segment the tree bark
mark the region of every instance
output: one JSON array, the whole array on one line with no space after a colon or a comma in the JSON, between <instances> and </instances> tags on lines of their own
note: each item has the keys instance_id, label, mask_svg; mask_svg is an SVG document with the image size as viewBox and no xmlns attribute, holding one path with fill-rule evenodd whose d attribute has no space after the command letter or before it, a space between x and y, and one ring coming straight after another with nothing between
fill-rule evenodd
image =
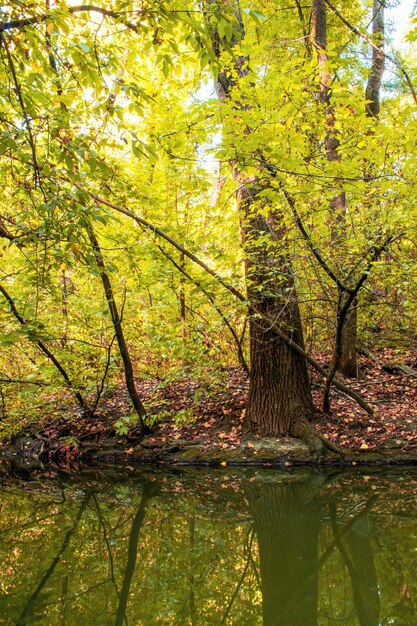
<instances>
[{"instance_id":1,"label":"tree bark","mask_svg":"<svg viewBox=\"0 0 417 626\"><path fill-rule=\"evenodd\" d=\"M282 224L282 217L277 210L265 217L256 211L256 189L241 187L238 193L238 203L245 216L243 223L243 235L246 254L246 274L248 298L250 304L258 313L251 311L250 324L250 345L251 369L249 394L245 420L251 430L263 435L292 435L300 437L314 449L321 449L321 443L315 441L315 435L309 423L315 414L306 362L303 356L295 351L278 335L264 317L272 318L292 341L304 348L302 327L290 258L285 241L286 232ZM259 239L269 233L269 240L262 244Z\"/></svg>"},{"instance_id":2,"label":"tree bark","mask_svg":"<svg viewBox=\"0 0 417 626\"><path fill-rule=\"evenodd\" d=\"M138 416L138 421L139 431L142 436L150 432L149 427L143 422L146 415L146 410L140 398L136 388L134 377L133 366L125 338L119 313L114 297L112 286L109 277L107 273L99 244L91 225L88 225L87 230L90 241L103 286L119 349L120 354L122 358L124 370L126 386L134 408Z\"/></svg>"},{"instance_id":3,"label":"tree bark","mask_svg":"<svg viewBox=\"0 0 417 626\"><path fill-rule=\"evenodd\" d=\"M265 199L258 196L265 186L260 178L262 174L247 176L237 160L229 160L233 175L238 185L237 202L242 224L242 237L246 254L246 282L250 314L250 386L246 414L246 424L251 431L266 435L291 435L302 438L315 453L319 454L323 447L322 441L315 433L310 423L315 413L305 358L288 345L265 320L264 314L274 319L274 324L303 348L303 334L289 251L287 245L287 230L278 206L267 207ZM221 69L217 74L216 89L220 104L233 103L237 114L252 105L248 100L241 101L237 92L240 80L249 74L249 58L236 54L230 68ZM245 34L239 4L236 0L232 5L240 35L227 44L232 48L244 39ZM215 28L212 32L213 49L217 58L221 58L224 42ZM245 135L250 136L250 128L246 128ZM229 9L232 4L223 2ZM231 132L225 126L225 133Z\"/></svg>"},{"instance_id":4,"label":"tree bark","mask_svg":"<svg viewBox=\"0 0 417 626\"><path fill-rule=\"evenodd\" d=\"M384 46L384 0L373 0L373 11L372 30L374 42L376 46L372 48L372 62L365 93L365 97L367 101L366 108L368 117L378 117L380 110L380 89L385 65Z\"/></svg>"},{"instance_id":5,"label":"tree bark","mask_svg":"<svg viewBox=\"0 0 417 626\"><path fill-rule=\"evenodd\" d=\"M339 369L343 376L351 378L358 378L360 373L357 358L357 352L356 348L357 342L357 299L355 298L346 317L342 330L342 346Z\"/></svg>"}]
</instances>

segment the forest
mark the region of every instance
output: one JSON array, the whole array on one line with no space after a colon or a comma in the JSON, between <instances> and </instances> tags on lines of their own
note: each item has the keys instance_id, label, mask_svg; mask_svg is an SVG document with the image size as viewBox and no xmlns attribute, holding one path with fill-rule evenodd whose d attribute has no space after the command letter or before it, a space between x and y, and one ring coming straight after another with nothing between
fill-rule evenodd
<instances>
[{"instance_id":1,"label":"forest","mask_svg":"<svg viewBox=\"0 0 417 626\"><path fill-rule=\"evenodd\" d=\"M227 452L239 455L243 441L252 457L260 440L300 440L315 460L328 453L341 457L350 449L369 451L385 448L410 455L417 446L417 289L416 177L417 77L417 19L389 0L313 0L307 4L299 0L99 0L92 4L77 4L75 0L12 1L0 8L0 172L2 192L0 215L0 440L67 461L112 443L127 453L185 449L196 460L213 445L219 462ZM399 41L394 12L401 13L405 36Z\"/></svg>"}]
</instances>

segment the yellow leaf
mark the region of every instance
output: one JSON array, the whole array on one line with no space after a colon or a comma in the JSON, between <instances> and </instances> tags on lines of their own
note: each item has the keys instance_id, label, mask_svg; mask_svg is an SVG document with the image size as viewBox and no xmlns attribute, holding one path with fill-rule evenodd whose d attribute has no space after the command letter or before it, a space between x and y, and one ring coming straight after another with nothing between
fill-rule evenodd
<instances>
[{"instance_id":1,"label":"yellow leaf","mask_svg":"<svg viewBox=\"0 0 417 626\"><path fill-rule=\"evenodd\" d=\"M73 252L77 259L79 259L81 258L81 254L78 245L74 243L72 243L70 247L71 247L72 252Z\"/></svg>"},{"instance_id":2,"label":"yellow leaf","mask_svg":"<svg viewBox=\"0 0 417 626\"><path fill-rule=\"evenodd\" d=\"M223 461L219 464L222 466L227 466L227 462L225 461Z\"/></svg>"},{"instance_id":3,"label":"yellow leaf","mask_svg":"<svg viewBox=\"0 0 417 626\"><path fill-rule=\"evenodd\" d=\"M49 22L46 29L48 34L52 34L52 33L54 30L54 24L53 22Z\"/></svg>"},{"instance_id":4,"label":"yellow leaf","mask_svg":"<svg viewBox=\"0 0 417 626\"><path fill-rule=\"evenodd\" d=\"M364 443L362 443L360 447L360 449L368 449L368 444Z\"/></svg>"}]
</instances>

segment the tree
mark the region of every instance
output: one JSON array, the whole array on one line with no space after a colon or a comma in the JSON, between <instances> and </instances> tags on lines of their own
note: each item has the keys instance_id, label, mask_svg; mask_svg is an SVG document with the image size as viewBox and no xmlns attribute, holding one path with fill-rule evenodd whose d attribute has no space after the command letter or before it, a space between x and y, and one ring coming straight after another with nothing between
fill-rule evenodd
<instances>
[{"instance_id":1,"label":"tree","mask_svg":"<svg viewBox=\"0 0 417 626\"><path fill-rule=\"evenodd\" d=\"M306 362L303 356L292 348L271 326L270 320L274 321L291 341L304 348L302 327L296 292L294 276L287 241L287 228L279 203L271 203L265 193L268 188L262 168L249 175L238 159L229 159L235 179L239 186L236 196L238 208L242 221L242 237L246 254L245 269L250 321L250 386L248 404L246 410L246 421L251 430L266 435L284 435L289 434L302 438L316 451L322 448L319 437L314 434L311 423L315 413L311 393ZM221 36L219 27L213 29L212 40L216 57L220 60L225 51L231 51L231 57L227 66L220 69L216 81L216 89L221 105L231 105L231 115L235 118L238 114L256 106L256 101L251 100L251 85L248 93L240 93L240 83L245 80L252 80L249 57L237 51L244 41L245 31L239 6L236 2L233 13L235 33L229 40L225 35ZM229 127L224 126L225 134L233 137L236 133L234 125L229 122ZM243 131L243 137L250 139L251 129L248 125Z\"/></svg>"},{"instance_id":2,"label":"tree","mask_svg":"<svg viewBox=\"0 0 417 626\"><path fill-rule=\"evenodd\" d=\"M10 300L3 293L8 339L14 351L31 342L23 369L37 373L38 362L30 349L40 341L62 366L67 387L90 393L93 379L99 396L112 363L112 346L118 344L134 398L133 363L160 373L171 365L196 364L233 349L243 364L247 361L241 334L248 310L250 330L250 386L246 426L261 434L300 436L318 453L324 443L310 425L315 414L306 362L326 377L325 408L330 409L330 385L345 386L335 377L344 351L344 337L355 302L381 263L388 263L387 250L403 236L403 218L394 210L399 200L408 207L401 171L413 169L405 133L396 131L394 118L401 105L397 94L384 106L384 116L375 117L385 53L375 18L373 39L362 32L367 12L356 2L343 14L327 0L313 2L313 33L309 33L310 11L298 3L293 8L264 0L242 10L237 2L211 0L197 7L185 0L172 3L78 5L8 5L0 29L2 66L1 100L0 173L6 196L0 219L0 235L9 253L2 261L4 289L16 296L15 308L24 321L17 336ZM327 349L333 340L333 359L328 369L317 364L306 349L304 335L310 339L312 325L320 327L314 348ZM361 40L376 53L368 68L357 50ZM221 176L207 160L213 156L221 162ZM207 95L214 77L218 101ZM26 331L33 325L44 324L41 335ZM85 376L78 363L92 363ZM135 399L139 414L144 415L143 401ZM412 117L407 110L402 117L405 127ZM411 78L402 73L408 88L413 89ZM330 321L337 307L336 330ZM93 286L103 286L100 297ZM58 382L48 373L47 382Z\"/></svg>"}]
</instances>

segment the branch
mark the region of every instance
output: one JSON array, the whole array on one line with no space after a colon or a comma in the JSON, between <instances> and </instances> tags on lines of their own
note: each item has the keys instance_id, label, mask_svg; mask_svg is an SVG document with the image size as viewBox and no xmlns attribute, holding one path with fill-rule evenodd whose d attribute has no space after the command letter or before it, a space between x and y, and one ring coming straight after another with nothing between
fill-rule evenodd
<instances>
[{"instance_id":1,"label":"branch","mask_svg":"<svg viewBox=\"0 0 417 626\"><path fill-rule=\"evenodd\" d=\"M0 237L8 239L9 241L13 241L15 240L15 236L10 233L0 222Z\"/></svg>"},{"instance_id":2,"label":"branch","mask_svg":"<svg viewBox=\"0 0 417 626\"><path fill-rule=\"evenodd\" d=\"M74 182L75 187L81 191L88 194L93 199L97 202L113 209L129 217L142 226L150 230L165 240L199 266L212 276L229 291L242 302L247 302L247 298L238 290L234 287L226 282L221 276L195 255L186 249L163 231L154 225L148 222L130 210L112 203L105 199L88 191L76 182Z\"/></svg>"},{"instance_id":3,"label":"branch","mask_svg":"<svg viewBox=\"0 0 417 626\"><path fill-rule=\"evenodd\" d=\"M287 345L303 356L310 365L320 373L322 377L326 380L328 375L327 371L306 352L302 347L297 344L281 330L275 321L270 319L263 314L259 313L263 318L268 320L271 324L270 328L279 336L284 340ZM357 393L335 378L330 382L343 393L357 402L357 404L366 411L369 415L373 415L374 411L370 405Z\"/></svg>"},{"instance_id":4,"label":"branch","mask_svg":"<svg viewBox=\"0 0 417 626\"><path fill-rule=\"evenodd\" d=\"M131 218L139 224L147 228L164 239L190 259L201 267L212 276L226 289L241 301L247 303L247 298L237 289L228 283L205 263L174 240L160 229L148 222L131 211L125 208L112 203L101 197L88 191L76 182L73 182L77 189L87 194L98 203L103 204ZM280 329L276 320L269 317L262 312L255 306L251 304L251 310L270 324L270 328L289 346L305 358L309 364L321 374L326 379L327 373L302 347L297 344ZM373 415L374 412L371 406L358 394L336 379L333 379L332 384L345 394L357 402L368 414Z\"/></svg>"},{"instance_id":5,"label":"branch","mask_svg":"<svg viewBox=\"0 0 417 626\"><path fill-rule=\"evenodd\" d=\"M15 90L28 132L29 142L31 150L34 170L34 178L35 184L40 183L40 175L37 161L36 146L34 137L32 131L29 117L27 113L20 86L11 54L6 41L1 31L0 32L0 44L4 47Z\"/></svg>"},{"instance_id":6,"label":"branch","mask_svg":"<svg viewBox=\"0 0 417 626\"><path fill-rule=\"evenodd\" d=\"M330 388L335 375L339 366L342 352L342 339L343 327L350 307L367 279L368 279L372 266L395 238L390 234L385 241L378 246L374 246L366 268L363 272L356 284L355 288L348 293L348 297L343 301L344 293L340 294L337 324L335 348L331 366L327 376L323 401L323 407L325 411L329 411L330 405L329 399L330 393Z\"/></svg>"},{"instance_id":7,"label":"branch","mask_svg":"<svg viewBox=\"0 0 417 626\"><path fill-rule=\"evenodd\" d=\"M250 376L250 370L243 353L242 342L239 338L235 330L228 320L226 316L217 304L214 299L198 280L194 278L183 268L160 246L156 244L157 247L160 251L174 266L177 270L181 273L205 295L216 311L219 315L230 332L236 344L238 355L238 359L245 372Z\"/></svg>"},{"instance_id":8,"label":"branch","mask_svg":"<svg viewBox=\"0 0 417 626\"><path fill-rule=\"evenodd\" d=\"M41 340L34 338L34 342L45 355L49 358L60 373L66 384L73 392L82 408L85 408L85 401L79 390L75 389L66 371L60 362ZM13 299L3 286L0 283L0 292L6 299L10 307L12 313L22 326L28 326L28 324L18 311Z\"/></svg>"},{"instance_id":9,"label":"branch","mask_svg":"<svg viewBox=\"0 0 417 626\"><path fill-rule=\"evenodd\" d=\"M0 33L16 29L20 29L28 26L41 24L48 19L52 19L57 12L51 12L36 16L24 18L7 22L0 23ZM81 5L66 7L65 10L72 14L83 12L98 13L104 16L110 17L116 20L120 20L121 14L115 11L94 5L87 4ZM138 32L138 26L128 21L123 21L123 25L136 33ZM143 15L145 11L138 11L139 16Z\"/></svg>"},{"instance_id":10,"label":"branch","mask_svg":"<svg viewBox=\"0 0 417 626\"><path fill-rule=\"evenodd\" d=\"M357 352L370 359L378 365L383 370L391 374L396 373L402 372L407 375L412 377L417 378L417 370L410 367L409 366L396 363L386 362L380 359L363 345L356 348Z\"/></svg>"},{"instance_id":11,"label":"branch","mask_svg":"<svg viewBox=\"0 0 417 626\"><path fill-rule=\"evenodd\" d=\"M86 221L86 229L92 248L95 260L100 276L114 330L123 364L124 375L127 389L134 408L138 417L138 424L141 436L150 432L144 421L146 414L146 410L135 386L133 364L124 334L121 317L115 300L112 286L97 238L90 223Z\"/></svg>"},{"instance_id":12,"label":"branch","mask_svg":"<svg viewBox=\"0 0 417 626\"><path fill-rule=\"evenodd\" d=\"M29 380L19 379L13 379L9 377L6 374L6 378L0 378L0 383L7 384L28 384L40 386L49 386L50 383L49 383L42 381Z\"/></svg>"},{"instance_id":13,"label":"branch","mask_svg":"<svg viewBox=\"0 0 417 626\"><path fill-rule=\"evenodd\" d=\"M99 385L97 385L97 391L95 400L92 406L92 413L94 413L97 408L102 395L103 394L106 380L110 368L111 362L111 350L114 342L117 336L114 334L109 344L106 348L107 355L105 368Z\"/></svg>"},{"instance_id":14,"label":"branch","mask_svg":"<svg viewBox=\"0 0 417 626\"><path fill-rule=\"evenodd\" d=\"M301 233L308 244L311 251L319 264L331 279L333 280L340 290L349 293L353 291L343 284L326 262L312 241L296 209L294 198L290 195L286 189L281 185L282 190L293 213L298 227Z\"/></svg>"}]
</instances>

